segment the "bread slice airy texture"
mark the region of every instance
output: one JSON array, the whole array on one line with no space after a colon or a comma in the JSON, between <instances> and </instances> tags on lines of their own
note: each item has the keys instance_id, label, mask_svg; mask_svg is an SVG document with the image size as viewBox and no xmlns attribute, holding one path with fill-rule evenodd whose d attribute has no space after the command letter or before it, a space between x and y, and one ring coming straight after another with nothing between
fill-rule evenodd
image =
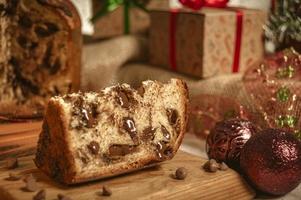
<instances>
[{"instance_id":1,"label":"bread slice airy texture","mask_svg":"<svg viewBox=\"0 0 301 200\"><path fill-rule=\"evenodd\" d=\"M186 129L187 118L188 91L185 82L177 79L171 79L170 83L164 84L153 81L145 81L137 91L126 84L119 85L107 88L98 93L80 93L51 98L48 104L46 115L44 121L43 130L40 135L35 162L38 168L58 181L68 184L78 183L107 177L125 173L149 166L162 161L170 159L174 156L180 145Z\"/></svg>"}]
</instances>

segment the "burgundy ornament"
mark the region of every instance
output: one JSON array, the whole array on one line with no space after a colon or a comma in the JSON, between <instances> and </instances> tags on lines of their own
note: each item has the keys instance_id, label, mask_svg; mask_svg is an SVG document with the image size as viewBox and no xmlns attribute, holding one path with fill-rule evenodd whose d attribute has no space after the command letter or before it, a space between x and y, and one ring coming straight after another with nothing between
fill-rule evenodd
<instances>
[{"instance_id":1,"label":"burgundy ornament","mask_svg":"<svg viewBox=\"0 0 301 200\"><path fill-rule=\"evenodd\" d=\"M241 157L240 162L241 168L253 185L260 191L274 195L283 195L289 192L298 186L301 181L301 142L290 132L278 129L266 129L253 137L246 143L241 153Z\"/></svg>"},{"instance_id":2,"label":"burgundy ornament","mask_svg":"<svg viewBox=\"0 0 301 200\"><path fill-rule=\"evenodd\" d=\"M240 152L244 145L249 139L249 138L257 133L258 129L253 123L247 120L236 118L227 120L216 123L215 127L211 131L207 138L206 143L206 150L208 155L210 159L214 159L218 161L227 163L230 167L234 168L238 168L239 166Z\"/></svg>"}]
</instances>

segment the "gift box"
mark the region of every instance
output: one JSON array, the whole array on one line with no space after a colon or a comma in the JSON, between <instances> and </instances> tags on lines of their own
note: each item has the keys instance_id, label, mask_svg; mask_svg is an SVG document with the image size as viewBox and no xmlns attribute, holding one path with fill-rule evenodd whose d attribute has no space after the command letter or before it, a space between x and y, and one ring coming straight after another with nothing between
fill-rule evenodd
<instances>
[{"instance_id":1,"label":"gift box","mask_svg":"<svg viewBox=\"0 0 301 200\"><path fill-rule=\"evenodd\" d=\"M124 11L124 6L120 6L112 11L100 17L95 21L94 26L94 32L93 36L96 38L106 38L121 35L125 33L125 28L124 15L125 9ZM129 10L129 23L130 21L129 30L130 33L141 33L146 32L149 27L150 21L148 13L136 7L130 7ZM104 1L100 0L93 0L93 15L100 11L103 6Z\"/></svg>"},{"instance_id":2,"label":"gift box","mask_svg":"<svg viewBox=\"0 0 301 200\"><path fill-rule=\"evenodd\" d=\"M151 18L150 35L150 62L155 65L197 77L202 78L213 76L219 74L227 74L245 71L249 65L252 65L262 58L264 53L263 40L263 29L267 16L265 12L261 10L238 8L209 8L205 7L197 11L184 8L179 9L161 8L151 8L150 14Z\"/></svg>"}]
</instances>

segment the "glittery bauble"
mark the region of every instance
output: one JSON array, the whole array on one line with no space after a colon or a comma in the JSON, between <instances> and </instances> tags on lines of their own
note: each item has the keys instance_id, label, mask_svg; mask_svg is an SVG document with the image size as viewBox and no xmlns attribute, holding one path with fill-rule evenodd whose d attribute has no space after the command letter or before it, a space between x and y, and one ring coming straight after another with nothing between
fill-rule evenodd
<instances>
[{"instance_id":1,"label":"glittery bauble","mask_svg":"<svg viewBox=\"0 0 301 200\"><path fill-rule=\"evenodd\" d=\"M240 162L241 168L253 185L260 191L274 195L283 195L289 192L298 186L301 180L301 143L292 133L277 129L266 129L253 137L246 143L241 153L241 157Z\"/></svg>"},{"instance_id":2,"label":"glittery bauble","mask_svg":"<svg viewBox=\"0 0 301 200\"><path fill-rule=\"evenodd\" d=\"M211 131L207 138L206 143L206 150L208 155L210 159L214 159L220 162L226 162L230 167L234 168L238 168L239 164L240 154L241 150L246 142L250 139L249 138L257 133L258 129L252 122L238 118L234 118L216 123L215 127Z\"/></svg>"}]
</instances>

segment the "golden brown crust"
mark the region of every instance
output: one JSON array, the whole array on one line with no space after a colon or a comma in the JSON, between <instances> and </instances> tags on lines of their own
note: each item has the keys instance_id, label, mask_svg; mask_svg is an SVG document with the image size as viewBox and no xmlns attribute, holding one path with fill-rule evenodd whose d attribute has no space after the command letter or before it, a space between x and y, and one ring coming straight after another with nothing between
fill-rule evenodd
<instances>
[{"instance_id":1,"label":"golden brown crust","mask_svg":"<svg viewBox=\"0 0 301 200\"><path fill-rule=\"evenodd\" d=\"M59 120L62 119L67 119L62 108L58 103L58 102L50 100L47 109L42 131L39 138L37 151L35 161L35 163L43 172L52 177L60 182L69 182L74 175L75 171L74 166L74 161L70 149L68 141L68 134L66 134L68 128L66 125L66 120ZM52 147L48 148L48 145Z\"/></svg>"},{"instance_id":2,"label":"golden brown crust","mask_svg":"<svg viewBox=\"0 0 301 200\"><path fill-rule=\"evenodd\" d=\"M53 15L60 16L63 24L66 24L70 31L67 33L69 34L67 44L67 61L65 66L68 70L67 74L61 75L64 76L72 82L70 91L73 92L78 91L80 84L81 52L82 46L81 25L81 21L78 13L76 9L70 0L59 1L55 0L42 1L44 2L48 2L41 5L52 11ZM43 97L38 95L31 97L25 102L18 102L16 98L12 99L8 99L0 101L0 117L4 120L8 121L18 119L25 119L40 118L43 116L47 102L49 97Z\"/></svg>"}]
</instances>

